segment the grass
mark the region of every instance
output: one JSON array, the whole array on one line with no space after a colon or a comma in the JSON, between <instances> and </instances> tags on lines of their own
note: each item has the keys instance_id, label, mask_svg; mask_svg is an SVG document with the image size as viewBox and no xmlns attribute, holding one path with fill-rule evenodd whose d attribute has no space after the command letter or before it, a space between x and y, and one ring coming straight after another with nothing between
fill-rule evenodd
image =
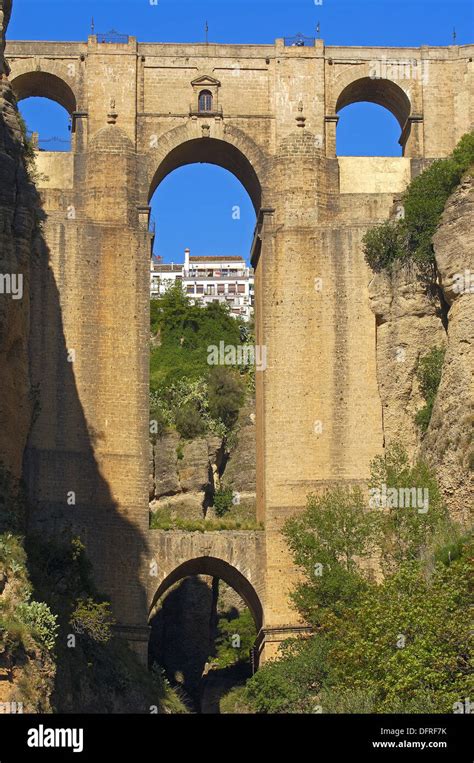
<instances>
[{"instance_id":1,"label":"grass","mask_svg":"<svg viewBox=\"0 0 474 763\"><path fill-rule=\"evenodd\" d=\"M264 530L263 523L252 520L236 519L230 518L193 520L176 518L171 518L168 513L162 514L157 512L150 515L150 529L155 530L163 530L167 531L176 530L180 530L190 532L214 532L226 530Z\"/></svg>"}]
</instances>

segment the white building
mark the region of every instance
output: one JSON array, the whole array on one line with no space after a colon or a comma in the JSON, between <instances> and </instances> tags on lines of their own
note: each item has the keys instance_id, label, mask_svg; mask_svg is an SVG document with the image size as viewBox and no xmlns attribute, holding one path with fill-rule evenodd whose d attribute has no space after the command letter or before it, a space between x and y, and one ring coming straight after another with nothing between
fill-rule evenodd
<instances>
[{"instance_id":1,"label":"white building","mask_svg":"<svg viewBox=\"0 0 474 763\"><path fill-rule=\"evenodd\" d=\"M168 287L178 281L182 284L184 290L194 304L205 304L211 302L222 302L228 304L231 314L248 321L252 314L254 299L254 280L253 269L249 268L241 256L210 256L194 257L190 256L190 249L185 249L185 264L164 264L152 258L151 271L151 297L157 297L165 292Z\"/></svg>"}]
</instances>

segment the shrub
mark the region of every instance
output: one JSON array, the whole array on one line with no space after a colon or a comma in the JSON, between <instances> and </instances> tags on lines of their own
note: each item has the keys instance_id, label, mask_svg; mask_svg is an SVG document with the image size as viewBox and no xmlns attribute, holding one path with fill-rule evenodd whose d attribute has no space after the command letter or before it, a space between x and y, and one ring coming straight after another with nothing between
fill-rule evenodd
<instances>
[{"instance_id":1,"label":"shrub","mask_svg":"<svg viewBox=\"0 0 474 763\"><path fill-rule=\"evenodd\" d=\"M16 610L16 616L20 622L24 624L30 629L31 633L48 651L52 651L55 646L58 628L57 621L57 616L53 614L47 604L43 602L32 601L20 603Z\"/></svg>"},{"instance_id":2,"label":"shrub","mask_svg":"<svg viewBox=\"0 0 474 763\"><path fill-rule=\"evenodd\" d=\"M375 460L372 466L372 484L394 486L411 484L428 486L430 493L429 511L425 514L395 508L380 513L381 522L375 521L367 527L351 513L351 504L360 499L348 490L334 490L322 497L309 499L306 513L284 526L294 560L303 572L303 580L297 584L293 599L302 615L314 625L314 633L306 639L289 642L284 648L281 659L265 664L248 683L240 702L261 713L314 712L345 713L445 713L453 711L454 704L469 696L469 641L470 563L473 547L472 536L464 536L446 519L443 503L433 475L422 462L411 464L402 446L392 446L384 456ZM391 564L382 583L364 578L353 557L367 554L373 543L378 556L388 549L392 552ZM329 574L314 576L314 562L324 557L330 562ZM337 572L334 584L330 584L334 564ZM341 571L352 574L352 579L340 578Z\"/></svg>"},{"instance_id":3,"label":"shrub","mask_svg":"<svg viewBox=\"0 0 474 763\"><path fill-rule=\"evenodd\" d=\"M215 642L216 650L216 661L220 667L227 667L242 661L247 661L257 635L255 624L252 616L250 610L244 609L237 617L229 619L224 616L219 618L218 627L218 634ZM238 635L238 641L234 638Z\"/></svg>"},{"instance_id":4,"label":"shrub","mask_svg":"<svg viewBox=\"0 0 474 763\"><path fill-rule=\"evenodd\" d=\"M403 259L406 255L405 242L405 232L399 222L387 221L387 222L369 229L364 236L365 256L366 261L374 272L379 272L386 268L392 263L397 260Z\"/></svg>"},{"instance_id":5,"label":"shrub","mask_svg":"<svg viewBox=\"0 0 474 763\"><path fill-rule=\"evenodd\" d=\"M420 459L412 465L404 448L398 444L394 444L387 448L385 454L374 459L371 466L370 490L381 490L384 485L387 490L396 489L398 496L403 491L416 489L424 499L425 495L428 500L427 511L424 506L420 511L417 506L407 507L398 503L394 506L390 505L380 512L382 525L380 539L380 553L388 571L391 571L402 562L420 559L426 551L434 534L446 525L447 517L446 508L435 476L426 463Z\"/></svg>"},{"instance_id":6,"label":"shrub","mask_svg":"<svg viewBox=\"0 0 474 763\"><path fill-rule=\"evenodd\" d=\"M366 261L375 272L388 268L397 262L410 261L417 265L421 272L432 275L435 266L435 262L432 238L443 212L446 202L459 183L464 172L472 167L474 160L474 132L464 136L449 158L435 161L423 172L412 180L403 197L405 215L404 219L384 223L367 231L363 240Z\"/></svg>"},{"instance_id":7,"label":"shrub","mask_svg":"<svg viewBox=\"0 0 474 763\"><path fill-rule=\"evenodd\" d=\"M313 638L293 640L283 645L281 660L267 662L252 678L247 684L246 698L256 713L311 713L318 712L321 689L328 680L328 653L329 643L323 636Z\"/></svg>"},{"instance_id":8,"label":"shrub","mask_svg":"<svg viewBox=\"0 0 474 763\"><path fill-rule=\"evenodd\" d=\"M431 419L433 407L436 397L437 392L441 379L445 353L445 349L441 348L433 348L419 360L416 374L420 386L420 390L425 400L425 406L417 412L415 419L417 424L423 432L427 431Z\"/></svg>"},{"instance_id":9,"label":"shrub","mask_svg":"<svg viewBox=\"0 0 474 763\"><path fill-rule=\"evenodd\" d=\"M70 618L70 624L75 632L80 635L85 635L93 641L100 644L105 644L110 640L112 635L111 628L114 623L109 602L100 602L95 601L91 598L81 598L76 601L76 606Z\"/></svg>"},{"instance_id":10,"label":"shrub","mask_svg":"<svg viewBox=\"0 0 474 763\"><path fill-rule=\"evenodd\" d=\"M231 487L227 486L220 486L218 490L215 492L213 501L216 514L219 517L223 517L227 513L228 513L233 503L233 491Z\"/></svg>"},{"instance_id":11,"label":"shrub","mask_svg":"<svg viewBox=\"0 0 474 763\"><path fill-rule=\"evenodd\" d=\"M168 428L169 422L165 412L157 405L150 410L150 440L155 444L157 439L163 436Z\"/></svg>"},{"instance_id":12,"label":"shrub","mask_svg":"<svg viewBox=\"0 0 474 763\"><path fill-rule=\"evenodd\" d=\"M218 367L213 369L209 377L209 407L211 415L222 422L227 429L231 429L237 421L238 414L244 399L244 390L242 382L236 372L226 367Z\"/></svg>"},{"instance_id":13,"label":"shrub","mask_svg":"<svg viewBox=\"0 0 474 763\"><path fill-rule=\"evenodd\" d=\"M177 432L185 439L191 439L203 435L206 431L206 425L199 409L196 403L190 402L177 411L175 420Z\"/></svg>"}]
</instances>

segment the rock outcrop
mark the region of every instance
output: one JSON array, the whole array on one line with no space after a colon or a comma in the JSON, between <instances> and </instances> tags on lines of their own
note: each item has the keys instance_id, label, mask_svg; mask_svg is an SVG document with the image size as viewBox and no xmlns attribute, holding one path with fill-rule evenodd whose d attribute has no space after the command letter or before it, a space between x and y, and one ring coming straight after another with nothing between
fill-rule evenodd
<instances>
[{"instance_id":1,"label":"rock outcrop","mask_svg":"<svg viewBox=\"0 0 474 763\"><path fill-rule=\"evenodd\" d=\"M169 431L157 439L155 444L150 444L150 508L152 512L163 510L169 513L172 519L203 519L206 515L212 516L212 497L220 485L230 486L249 510L255 508L256 482L256 441L254 403L250 400L240 412L233 445L227 450L222 438L210 435L188 441L183 439L174 431Z\"/></svg>"},{"instance_id":2,"label":"rock outcrop","mask_svg":"<svg viewBox=\"0 0 474 763\"><path fill-rule=\"evenodd\" d=\"M421 455L434 468L451 515L462 523L467 523L473 495L472 474L473 461L472 439L474 273L474 235L472 227L474 201L473 178L468 176L448 200L442 219L433 240L440 287L429 288L414 267L401 266L388 273L383 272L374 276L369 287L370 302L377 321L377 375L382 406L385 445L400 442L411 456ZM415 422L415 416L424 403L417 380L416 372L419 359L434 347L446 347L441 380L427 433L423 436Z\"/></svg>"},{"instance_id":3,"label":"rock outcrop","mask_svg":"<svg viewBox=\"0 0 474 763\"><path fill-rule=\"evenodd\" d=\"M429 427L421 446L421 452L434 467L452 515L462 522L468 522L474 503L472 472L474 461L472 440L473 418L474 330L474 179L469 175L462 183L448 201L440 224L433 240L437 265L445 298L449 305L447 349L440 383Z\"/></svg>"},{"instance_id":4,"label":"rock outcrop","mask_svg":"<svg viewBox=\"0 0 474 763\"><path fill-rule=\"evenodd\" d=\"M419 387L416 374L419 359L434 347L444 347L446 340L441 303L436 289L431 290L413 267L402 266L389 273L382 272L375 275L369 286L370 303L377 320L377 377L382 406L385 447L395 442L401 442L412 457L420 443L420 432L415 422L415 416L424 403Z\"/></svg>"}]
</instances>

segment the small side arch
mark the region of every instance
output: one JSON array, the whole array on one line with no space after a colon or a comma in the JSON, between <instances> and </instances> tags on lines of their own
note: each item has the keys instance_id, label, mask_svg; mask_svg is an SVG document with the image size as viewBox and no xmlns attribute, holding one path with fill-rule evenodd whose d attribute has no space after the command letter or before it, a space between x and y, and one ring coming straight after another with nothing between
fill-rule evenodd
<instances>
[{"instance_id":1,"label":"small side arch","mask_svg":"<svg viewBox=\"0 0 474 763\"><path fill-rule=\"evenodd\" d=\"M346 85L340 93L337 99L335 107L335 113L338 113L343 108L352 104L365 101L379 105L386 108L392 113L399 123L402 130L403 130L411 113L411 102L404 90L393 81L386 79L374 79L370 77L364 77L355 80Z\"/></svg>"},{"instance_id":2,"label":"small side arch","mask_svg":"<svg viewBox=\"0 0 474 763\"><path fill-rule=\"evenodd\" d=\"M153 598L150 610L150 615L160 598L177 582L186 577L198 575L206 575L220 578L234 589L241 597L248 607L254 619L257 631L261 630L263 623L263 608L256 590L246 577L233 566L221 559L209 556L205 556L186 561L173 570L160 584Z\"/></svg>"},{"instance_id":3,"label":"small side arch","mask_svg":"<svg viewBox=\"0 0 474 763\"><path fill-rule=\"evenodd\" d=\"M18 101L31 97L44 97L56 102L66 109L70 115L77 110L77 100L74 92L67 82L56 75L42 71L33 71L20 74L12 80L11 85L14 93Z\"/></svg>"}]
</instances>

